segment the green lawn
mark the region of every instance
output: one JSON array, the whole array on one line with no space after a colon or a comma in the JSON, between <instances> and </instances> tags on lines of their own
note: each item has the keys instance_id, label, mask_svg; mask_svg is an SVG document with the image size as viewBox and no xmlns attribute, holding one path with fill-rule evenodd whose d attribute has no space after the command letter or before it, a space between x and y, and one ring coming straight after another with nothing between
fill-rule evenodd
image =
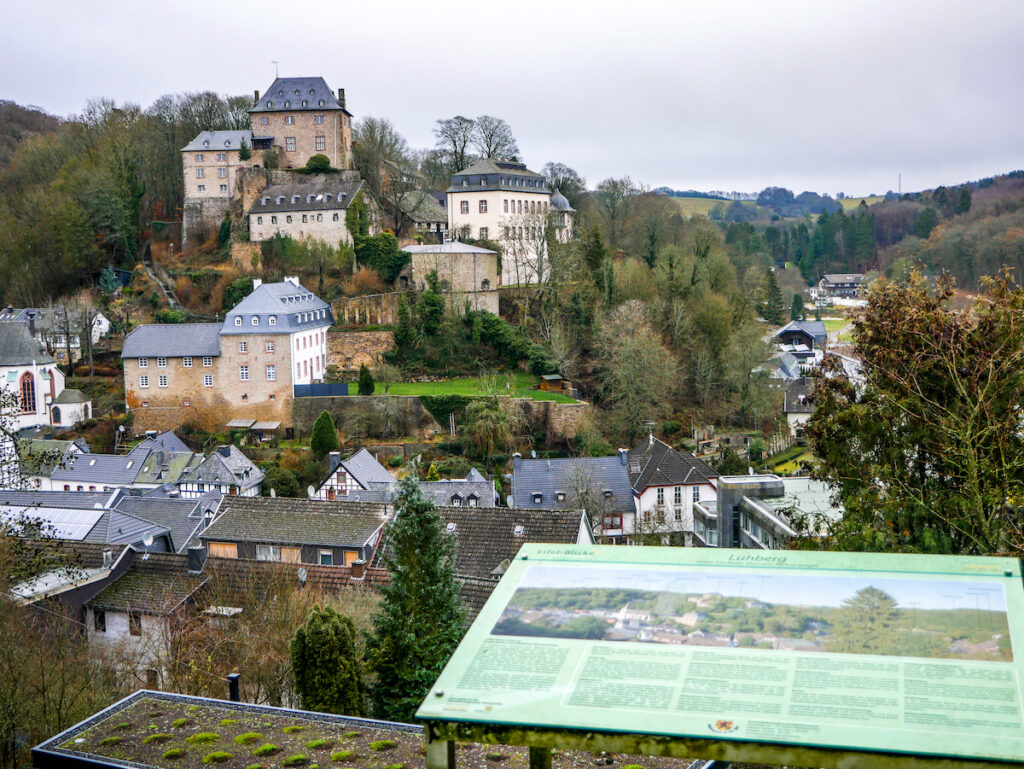
<instances>
[{"instance_id":1,"label":"green lawn","mask_svg":"<svg viewBox=\"0 0 1024 769\"><path fill-rule=\"evenodd\" d=\"M838 331L849 323L848 319L838 318L825 318L823 321L826 327L826 331L830 334L834 333Z\"/></svg>"},{"instance_id":2,"label":"green lawn","mask_svg":"<svg viewBox=\"0 0 1024 769\"><path fill-rule=\"evenodd\" d=\"M390 386L387 394L412 396L429 395L449 395L454 394L471 396L484 394L490 380L486 378L456 378L437 382L411 383L395 383ZM554 401L564 403L575 403L575 399L560 393L543 392L536 389L538 377L525 373L518 373L507 377L499 377L499 390L503 394L543 401ZM374 395L385 395L382 383L376 383ZM357 383L349 383L349 392L355 394L358 389Z\"/></svg>"},{"instance_id":3,"label":"green lawn","mask_svg":"<svg viewBox=\"0 0 1024 769\"><path fill-rule=\"evenodd\" d=\"M728 201L705 198L677 197L672 197L668 199L675 201L679 207L681 213L687 216L700 215L707 215L717 204L722 203L728 205Z\"/></svg>"},{"instance_id":4,"label":"green lawn","mask_svg":"<svg viewBox=\"0 0 1024 769\"><path fill-rule=\"evenodd\" d=\"M874 196L870 196L857 198L845 198L839 201L843 206L845 212L857 208L863 200L869 207L884 200L884 196L878 195Z\"/></svg>"}]
</instances>

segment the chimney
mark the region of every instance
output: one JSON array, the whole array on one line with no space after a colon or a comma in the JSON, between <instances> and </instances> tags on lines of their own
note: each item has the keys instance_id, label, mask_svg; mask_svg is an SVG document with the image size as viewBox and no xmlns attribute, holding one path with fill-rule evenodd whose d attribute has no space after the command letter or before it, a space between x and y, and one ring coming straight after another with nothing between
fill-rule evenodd
<instances>
[{"instance_id":1,"label":"chimney","mask_svg":"<svg viewBox=\"0 0 1024 769\"><path fill-rule=\"evenodd\" d=\"M618 451L620 462L623 466L627 466L628 453L628 449L624 448L618 448Z\"/></svg>"},{"instance_id":2,"label":"chimney","mask_svg":"<svg viewBox=\"0 0 1024 769\"><path fill-rule=\"evenodd\" d=\"M290 283L297 287L300 285L298 276L284 276L283 281L284 282Z\"/></svg>"},{"instance_id":3,"label":"chimney","mask_svg":"<svg viewBox=\"0 0 1024 769\"><path fill-rule=\"evenodd\" d=\"M102 553L103 562L102 560L103 568L108 569L112 567L113 563L113 552L109 549L105 549Z\"/></svg>"},{"instance_id":4,"label":"chimney","mask_svg":"<svg viewBox=\"0 0 1024 769\"><path fill-rule=\"evenodd\" d=\"M260 94L258 90L254 90L254 107L258 102L260 98Z\"/></svg>"},{"instance_id":5,"label":"chimney","mask_svg":"<svg viewBox=\"0 0 1024 769\"><path fill-rule=\"evenodd\" d=\"M255 278L254 276L253 281L253 290L257 289L258 288L262 285L262 280L259 278Z\"/></svg>"},{"instance_id":6,"label":"chimney","mask_svg":"<svg viewBox=\"0 0 1024 769\"><path fill-rule=\"evenodd\" d=\"M206 551L204 547L198 546L188 547L187 556L187 560L189 573L194 574L201 573L206 559Z\"/></svg>"},{"instance_id":7,"label":"chimney","mask_svg":"<svg viewBox=\"0 0 1024 769\"><path fill-rule=\"evenodd\" d=\"M231 447L227 445L217 447L217 451L221 456L226 457L231 457Z\"/></svg>"},{"instance_id":8,"label":"chimney","mask_svg":"<svg viewBox=\"0 0 1024 769\"><path fill-rule=\"evenodd\" d=\"M28 312L27 315L28 323L28 327L31 335L35 335L35 312Z\"/></svg>"},{"instance_id":9,"label":"chimney","mask_svg":"<svg viewBox=\"0 0 1024 769\"><path fill-rule=\"evenodd\" d=\"M330 452L328 456L329 460L329 468L328 473L332 475L341 463L341 452Z\"/></svg>"},{"instance_id":10,"label":"chimney","mask_svg":"<svg viewBox=\"0 0 1024 769\"><path fill-rule=\"evenodd\" d=\"M366 560L358 559L351 564L351 579L360 580L364 579L365 576Z\"/></svg>"},{"instance_id":11,"label":"chimney","mask_svg":"<svg viewBox=\"0 0 1024 769\"><path fill-rule=\"evenodd\" d=\"M338 88L338 100L342 109L346 109L346 103L345 92L343 88Z\"/></svg>"},{"instance_id":12,"label":"chimney","mask_svg":"<svg viewBox=\"0 0 1024 769\"><path fill-rule=\"evenodd\" d=\"M518 468L521 463L522 456L520 452L516 452L512 454L513 460L513 464L514 468Z\"/></svg>"}]
</instances>

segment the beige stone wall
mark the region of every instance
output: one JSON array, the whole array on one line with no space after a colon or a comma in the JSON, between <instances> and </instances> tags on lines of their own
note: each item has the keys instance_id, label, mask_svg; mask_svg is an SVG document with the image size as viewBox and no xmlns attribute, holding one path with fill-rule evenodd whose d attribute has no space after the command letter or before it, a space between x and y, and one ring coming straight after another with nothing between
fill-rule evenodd
<instances>
[{"instance_id":1,"label":"beige stone wall","mask_svg":"<svg viewBox=\"0 0 1024 769\"><path fill-rule=\"evenodd\" d=\"M261 268L261 252L259 244L247 242L242 243L236 242L231 243L231 260L234 265L243 272L253 274L258 272Z\"/></svg>"},{"instance_id":2,"label":"beige stone wall","mask_svg":"<svg viewBox=\"0 0 1024 769\"><path fill-rule=\"evenodd\" d=\"M463 253L413 253L411 256L413 281L416 288L421 291L426 288L426 275L435 270L443 286L455 292L466 292L495 289L498 284L498 275L497 254Z\"/></svg>"},{"instance_id":3,"label":"beige stone wall","mask_svg":"<svg viewBox=\"0 0 1024 769\"><path fill-rule=\"evenodd\" d=\"M252 243L272 238L278 234L287 235L298 240L309 238L323 241L336 248L341 241L351 245L352 239L345 223L345 209L332 211L301 211L270 213L249 213L249 238Z\"/></svg>"},{"instance_id":4,"label":"beige stone wall","mask_svg":"<svg viewBox=\"0 0 1024 769\"><path fill-rule=\"evenodd\" d=\"M334 301L332 308L336 323L340 325L354 325L369 324L392 325L397 322L397 312L400 296L400 292L343 298Z\"/></svg>"},{"instance_id":5,"label":"beige stone wall","mask_svg":"<svg viewBox=\"0 0 1024 769\"><path fill-rule=\"evenodd\" d=\"M390 331L368 331L364 332L328 332L328 362L347 372L356 372L361 365L373 366L380 361L383 355L394 349L394 334Z\"/></svg>"},{"instance_id":6,"label":"beige stone wall","mask_svg":"<svg viewBox=\"0 0 1024 769\"><path fill-rule=\"evenodd\" d=\"M326 110L322 112L314 110L300 111L263 112L251 114L251 130L255 136L272 136L274 145L280 148L281 163L284 168L302 168L313 154L324 154L329 158L333 167L343 169L352 169L351 138L351 119L346 113L339 110ZM319 136L323 141L323 149L318 149L317 142ZM289 139L294 139L294 149L290 149ZM287 121L289 117L294 120L290 125ZM323 122L317 122L318 116Z\"/></svg>"},{"instance_id":7,"label":"beige stone wall","mask_svg":"<svg viewBox=\"0 0 1024 769\"><path fill-rule=\"evenodd\" d=\"M236 195L236 184L240 169L252 161L241 161L238 149L230 150L205 149L201 151L192 151L182 152L184 198L230 198ZM200 179L196 173L200 171L204 174Z\"/></svg>"}]
</instances>

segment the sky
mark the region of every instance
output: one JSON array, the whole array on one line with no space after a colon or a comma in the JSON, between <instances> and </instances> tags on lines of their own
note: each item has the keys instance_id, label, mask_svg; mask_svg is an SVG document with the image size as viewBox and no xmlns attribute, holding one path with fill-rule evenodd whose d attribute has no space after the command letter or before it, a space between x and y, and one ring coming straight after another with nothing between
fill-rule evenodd
<instances>
[{"instance_id":1,"label":"sky","mask_svg":"<svg viewBox=\"0 0 1024 769\"><path fill-rule=\"evenodd\" d=\"M322 75L333 89L344 87L351 113L389 118L413 147L432 147L435 120L456 115L494 115L510 122L527 165L538 171L548 161L566 163L595 185L604 178L627 176L648 187L756 192L770 185L849 196L933 188L1024 168L1024 2L1016 0L849 0L845 2L648 1L508 0L501 2L345 0L291 2L192 0L50 0L5 4L0 34L0 98L35 105L62 116L80 113L89 99L101 97L147 106L164 93L210 90L231 95L267 90L278 66L281 76Z\"/></svg>"}]
</instances>

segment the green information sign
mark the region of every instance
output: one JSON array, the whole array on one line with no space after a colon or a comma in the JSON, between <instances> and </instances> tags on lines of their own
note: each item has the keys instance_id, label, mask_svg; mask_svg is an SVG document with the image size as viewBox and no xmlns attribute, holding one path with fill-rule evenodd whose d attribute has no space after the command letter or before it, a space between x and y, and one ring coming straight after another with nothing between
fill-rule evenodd
<instances>
[{"instance_id":1,"label":"green information sign","mask_svg":"<svg viewBox=\"0 0 1024 769\"><path fill-rule=\"evenodd\" d=\"M581 730L767 745L988 761L1024 761L1021 678L1024 667L1024 585L1018 560L1001 558L718 549L535 545L524 545L416 715L431 723L487 724L526 729Z\"/></svg>"}]
</instances>

